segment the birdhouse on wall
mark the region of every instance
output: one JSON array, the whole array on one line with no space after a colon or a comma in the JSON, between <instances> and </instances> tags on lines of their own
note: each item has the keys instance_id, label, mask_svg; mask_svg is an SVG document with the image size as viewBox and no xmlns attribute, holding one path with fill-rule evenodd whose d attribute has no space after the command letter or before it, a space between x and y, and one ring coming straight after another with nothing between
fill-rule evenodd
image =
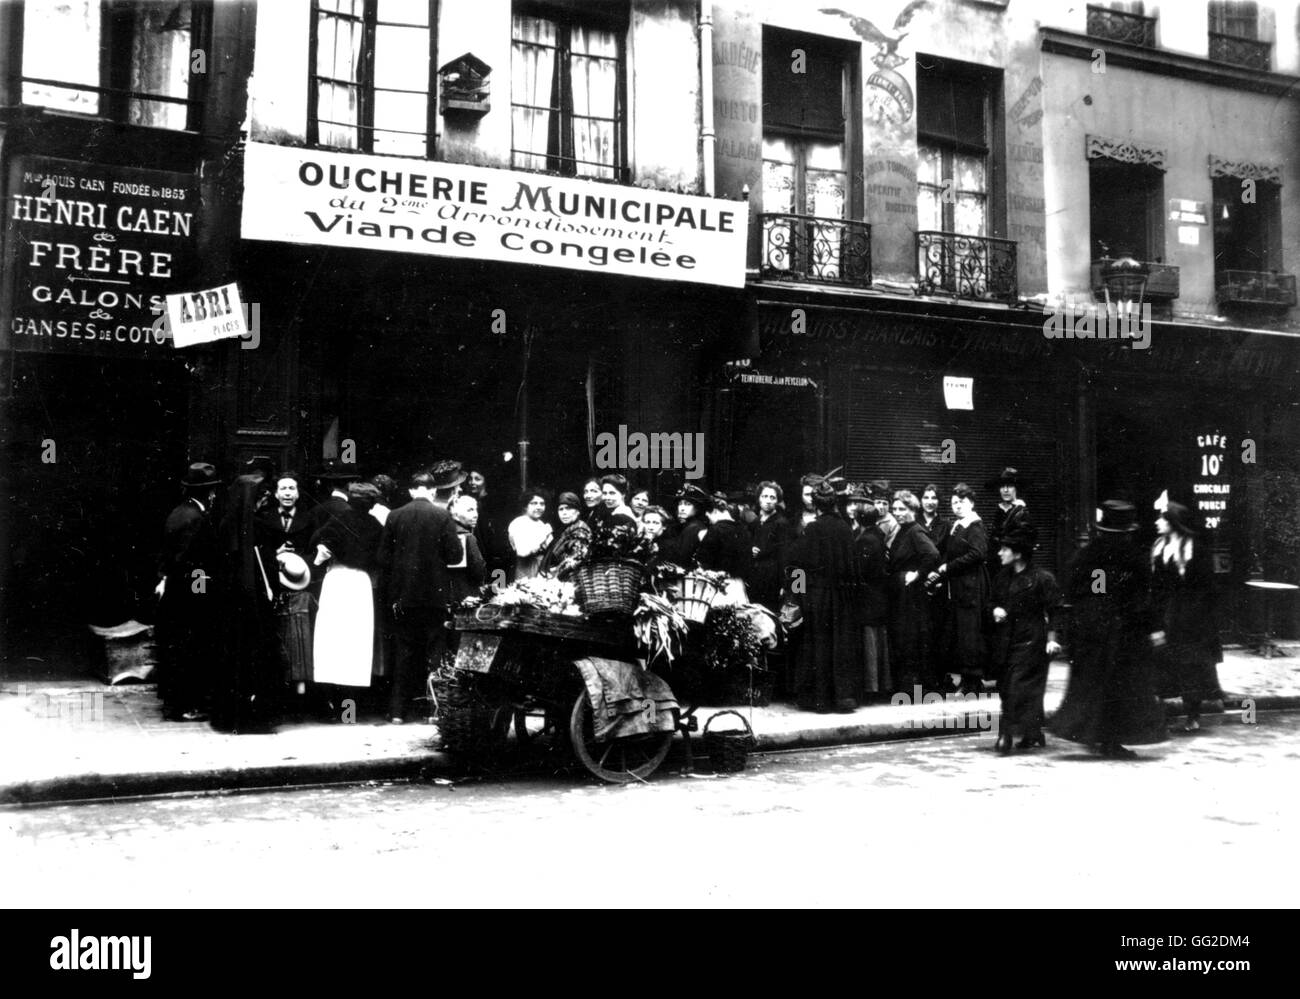
<instances>
[{"instance_id":1,"label":"birdhouse on wall","mask_svg":"<svg viewBox=\"0 0 1300 999\"><path fill-rule=\"evenodd\" d=\"M490 110L490 66L472 54L467 53L447 63L439 69L439 112L445 114L483 115Z\"/></svg>"}]
</instances>

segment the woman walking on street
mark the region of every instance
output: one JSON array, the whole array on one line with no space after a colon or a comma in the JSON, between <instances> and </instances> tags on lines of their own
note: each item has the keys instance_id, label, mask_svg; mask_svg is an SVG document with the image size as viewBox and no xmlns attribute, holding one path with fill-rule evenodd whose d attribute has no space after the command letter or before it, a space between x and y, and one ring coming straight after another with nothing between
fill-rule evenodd
<instances>
[{"instance_id":1,"label":"woman walking on street","mask_svg":"<svg viewBox=\"0 0 1300 999\"><path fill-rule=\"evenodd\" d=\"M1213 572L1207 546L1199 541L1189 523L1191 511L1181 504L1169 501L1156 521L1158 535L1151 552L1153 604L1165 643L1157 657L1159 668L1159 692L1162 697L1182 696L1185 713L1184 731L1198 730L1201 702L1221 697L1216 665L1222 661L1222 649L1216 624L1216 605Z\"/></svg>"},{"instance_id":2,"label":"woman walking on street","mask_svg":"<svg viewBox=\"0 0 1300 999\"><path fill-rule=\"evenodd\" d=\"M990 587L986 564L988 556L988 539L984 525L974 507L974 491L965 483L957 483L952 492L952 507L958 519L949 530L942 553L944 559L928 579L931 588L941 587L947 590L947 617L942 649L942 672L956 671L961 674L960 693L981 693L986 650L984 626Z\"/></svg>"},{"instance_id":3,"label":"woman walking on street","mask_svg":"<svg viewBox=\"0 0 1300 999\"><path fill-rule=\"evenodd\" d=\"M1136 540L1136 510L1130 502L1109 499L1103 505L1095 539L1072 560L1066 595L1073 608L1070 635L1072 660L1066 696L1047 729L1064 739L1090 745L1103 756L1114 759L1134 759L1138 755L1123 744L1150 744L1166 740L1162 708L1154 689L1152 659L1156 628L1150 601L1150 568L1148 554Z\"/></svg>"},{"instance_id":4,"label":"woman walking on street","mask_svg":"<svg viewBox=\"0 0 1300 999\"><path fill-rule=\"evenodd\" d=\"M998 553L1002 566L993 584L993 619L996 625L993 658L998 665L1001 717L996 749L1005 756L1017 750L1045 746L1043 702L1051 657L1060 653L1054 619L1063 601L1057 582L1049 572L1031 564L1036 532L1031 526L1004 535Z\"/></svg>"}]
</instances>

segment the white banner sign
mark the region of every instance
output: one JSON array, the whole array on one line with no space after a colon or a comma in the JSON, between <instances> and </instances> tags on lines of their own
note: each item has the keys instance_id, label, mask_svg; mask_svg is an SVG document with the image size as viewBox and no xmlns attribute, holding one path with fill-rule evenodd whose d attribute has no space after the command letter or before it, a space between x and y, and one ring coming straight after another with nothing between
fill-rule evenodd
<instances>
[{"instance_id":1,"label":"white banner sign","mask_svg":"<svg viewBox=\"0 0 1300 999\"><path fill-rule=\"evenodd\" d=\"M242 235L246 239L373 249L565 268L736 287L744 285L748 209L744 203L554 176L422 160L339 153L251 143L246 148Z\"/></svg>"},{"instance_id":2,"label":"white banner sign","mask_svg":"<svg viewBox=\"0 0 1300 999\"><path fill-rule=\"evenodd\" d=\"M233 337L245 337L248 333L244 312L236 284L232 283L215 289L166 296L167 321L174 347L181 348Z\"/></svg>"}]
</instances>

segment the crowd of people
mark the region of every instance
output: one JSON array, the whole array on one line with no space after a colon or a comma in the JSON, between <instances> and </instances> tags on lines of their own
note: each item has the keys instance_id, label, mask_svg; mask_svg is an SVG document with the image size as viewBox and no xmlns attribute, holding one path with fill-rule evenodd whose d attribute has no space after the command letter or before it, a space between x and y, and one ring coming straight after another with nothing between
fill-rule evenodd
<instances>
[{"instance_id":1,"label":"crowd of people","mask_svg":"<svg viewBox=\"0 0 1300 999\"><path fill-rule=\"evenodd\" d=\"M947 491L949 516L940 510L944 494L933 482L916 493L881 480L850 484L830 473L805 475L792 510L779 483L767 480L739 493L709 492L688 482L666 506L616 472L590 477L578 491L526 490L503 531L482 474L449 459L415 473L404 490L388 475L362 481L353 467L331 462L307 479L254 461L227 485L209 463L191 464L182 484L187 496L165 521L157 634L163 655L160 691L168 718L211 721L229 731L269 731L286 713L338 718L348 697L399 724L410 717L430 670L446 659L451 610L484 587L537 576L569 580L604 536L635 536L646 561L726 574L734 598L763 605L786 624L787 639L769 661L778 674L777 694L812 712L849 712L896 695L979 694L995 683L1003 705L997 749L1005 754L1045 745L1043 701L1050 659L1063 651L1058 632L1067 599L1072 610L1072 683L1053 729L1117 758L1164 735L1156 692L1184 696L1189 727L1196 727L1201 701L1219 696L1215 664L1221 660L1210 592L1212 574L1186 508L1170 502L1157 521L1159 537L1149 554L1136 546L1136 510L1120 500L1106 504L1095 540L1073 562L1064 592L1050 572L1035 564L1036 534L1014 467L985 483L997 498L987 521L977 512L978 492L964 481Z\"/></svg>"}]
</instances>

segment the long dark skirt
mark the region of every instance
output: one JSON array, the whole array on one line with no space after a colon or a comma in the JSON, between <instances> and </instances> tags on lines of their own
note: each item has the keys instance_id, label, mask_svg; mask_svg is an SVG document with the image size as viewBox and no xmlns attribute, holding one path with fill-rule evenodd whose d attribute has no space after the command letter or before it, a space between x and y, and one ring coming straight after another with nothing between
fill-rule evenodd
<instances>
[{"instance_id":1,"label":"long dark skirt","mask_svg":"<svg viewBox=\"0 0 1300 999\"><path fill-rule=\"evenodd\" d=\"M282 593L278 599L276 611L276 623L284 681L289 685L312 680L312 635L311 616L314 599L308 590Z\"/></svg>"},{"instance_id":2,"label":"long dark skirt","mask_svg":"<svg viewBox=\"0 0 1300 999\"><path fill-rule=\"evenodd\" d=\"M1045 645L1042 640L1019 643L1011 646L1005 670L999 683L999 692L1001 703L1001 729L1013 738L1034 738L1041 734L1044 722L1044 710L1043 703L1051 659L1044 652Z\"/></svg>"},{"instance_id":3,"label":"long dark skirt","mask_svg":"<svg viewBox=\"0 0 1300 999\"><path fill-rule=\"evenodd\" d=\"M804 598L804 621L796 653L796 698L801 709L823 711L858 705L864 697L863 634L860 615L854 609L851 597L836 590L810 587Z\"/></svg>"},{"instance_id":4,"label":"long dark skirt","mask_svg":"<svg viewBox=\"0 0 1300 999\"><path fill-rule=\"evenodd\" d=\"M1167 738L1162 705L1155 695L1150 652L1141 645L1144 636L1124 633L1119 627L1111 627L1091 641L1084 642L1077 650L1071 667L1067 692L1060 708L1048 726L1049 731L1068 740L1091 745L1117 744L1136 745L1162 742Z\"/></svg>"}]
</instances>

